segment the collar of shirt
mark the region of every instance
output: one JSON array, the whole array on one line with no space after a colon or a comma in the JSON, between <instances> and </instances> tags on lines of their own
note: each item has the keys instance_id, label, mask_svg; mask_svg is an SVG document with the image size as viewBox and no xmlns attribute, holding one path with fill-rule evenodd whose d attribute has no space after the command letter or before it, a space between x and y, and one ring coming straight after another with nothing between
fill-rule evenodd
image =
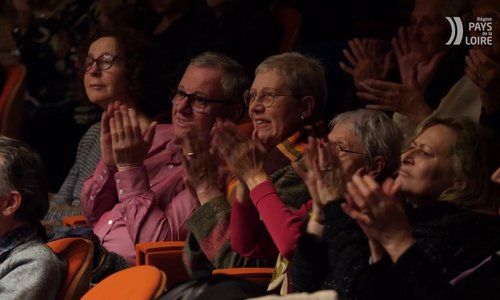
<instances>
[{"instance_id":1,"label":"collar of shirt","mask_svg":"<svg viewBox=\"0 0 500 300\"><path fill-rule=\"evenodd\" d=\"M36 234L36 230L31 226L22 226L10 232L5 236L0 238L0 261L4 260L4 256L11 252L14 248L26 241L32 238L32 236Z\"/></svg>"}]
</instances>

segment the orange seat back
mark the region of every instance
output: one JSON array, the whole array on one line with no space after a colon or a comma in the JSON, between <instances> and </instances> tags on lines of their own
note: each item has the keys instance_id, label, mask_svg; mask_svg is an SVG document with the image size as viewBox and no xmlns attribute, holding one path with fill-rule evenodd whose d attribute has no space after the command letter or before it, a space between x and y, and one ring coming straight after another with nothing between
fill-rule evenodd
<instances>
[{"instance_id":1,"label":"orange seat back","mask_svg":"<svg viewBox=\"0 0 500 300\"><path fill-rule=\"evenodd\" d=\"M118 272L111 275L106 278L89 290L82 298L85 300L99 300L104 299L109 300L118 299L122 300L129 299L139 299L137 300L155 299L162 295L165 289L167 279L164 273L157 268L152 266L136 266Z\"/></svg>"},{"instance_id":2,"label":"orange seat back","mask_svg":"<svg viewBox=\"0 0 500 300\"><path fill-rule=\"evenodd\" d=\"M136 244L136 265L151 265L156 267L165 273L168 279L167 288L169 288L179 283L190 279L182 259L184 245L184 241L162 241L160 242L149 242Z\"/></svg>"},{"instance_id":3,"label":"orange seat back","mask_svg":"<svg viewBox=\"0 0 500 300\"><path fill-rule=\"evenodd\" d=\"M25 93L24 85L26 74L26 67L21 64L13 64L3 68L5 72L5 82L1 90L0 97L0 135L4 135L13 138L21 139L22 119L24 108L24 91Z\"/></svg>"},{"instance_id":4,"label":"orange seat back","mask_svg":"<svg viewBox=\"0 0 500 300\"><path fill-rule=\"evenodd\" d=\"M242 279L250 281L256 283L260 285L267 285L270 283L274 269L272 268L226 268L224 269L217 269L213 270L212 274L214 275L219 274L223 274Z\"/></svg>"},{"instance_id":5,"label":"orange seat back","mask_svg":"<svg viewBox=\"0 0 500 300\"><path fill-rule=\"evenodd\" d=\"M66 238L53 241L47 244L53 251L66 260L67 264L67 273L63 284L58 294L57 299L61 300L65 299L80 299L80 297L88 291L90 285L94 248L92 242L88 240L80 238Z\"/></svg>"}]
</instances>

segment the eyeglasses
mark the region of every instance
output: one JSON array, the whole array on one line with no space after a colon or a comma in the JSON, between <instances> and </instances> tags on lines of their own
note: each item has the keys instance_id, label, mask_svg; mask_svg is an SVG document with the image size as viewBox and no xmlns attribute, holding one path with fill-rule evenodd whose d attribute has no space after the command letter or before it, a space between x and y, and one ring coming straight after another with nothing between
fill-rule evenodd
<instances>
[{"instance_id":1,"label":"eyeglasses","mask_svg":"<svg viewBox=\"0 0 500 300\"><path fill-rule=\"evenodd\" d=\"M207 105L207 103L218 103L232 105L238 103L227 101L210 99L194 94L190 94L180 89L172 89L170 93L171 100L174 105L183 99L187 99L193 111L200 112L204 112Z\"/></svg>"},{"instance_id":2,"label":"eyeglasses","mask_svg":"<svg viewBox=\"0 0 500 300\"><path fill-rule=\"evenodd\" d=\"M263 91L258 92L254 90L246 90L243 95L245 105L249 108L250 104L256 100L260 102L263 106L267 108L271 107L275 100L277 96L288 96L295 97L294 95L284 94L279 94L274 92L268 91L263 90Z\"/></svg>"},{"instance_id":3,"label":"eyeglasses","mask_svg":"<svg viewBox=\"0 0 500 300\"><path fill-rule=\"evenodd\" d=\"M116 59L121 59L125 61L126 61L126 59L116 55L105 53L95 59L89 56L86 57L84 63L85 71L88 72L90 71L94 63L95 62L96 62L98 70L102 71L110 69L113 65Z\"/></svg>"},{"instance_id":4,"label":"eyeglasses","mask_svg":"<svg viewBox=\"0 0 500 300\"><path fill-rule=\"evenodd\" d=\"M338 142L336 143L335 144L337 148L338 152L342 152L356 154L365 155L365 153L355 151L351 150L345 148L344 145Z\"/></svg>"}]
</instances>

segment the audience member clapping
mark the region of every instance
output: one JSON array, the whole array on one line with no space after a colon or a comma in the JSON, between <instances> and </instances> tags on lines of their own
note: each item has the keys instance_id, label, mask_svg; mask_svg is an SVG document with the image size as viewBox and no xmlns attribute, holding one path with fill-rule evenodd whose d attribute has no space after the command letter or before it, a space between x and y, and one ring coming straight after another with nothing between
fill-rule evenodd
<instances>
[{"instance_id":1,"label":"audience member clapping","mask_svg":"<svg viewBox=\"0 0 500 300\"><path fill-rule=\"evenodd\" d=\"M269 178L281 195L284 203L292 208L298 208L310 198L306 188L300 178L293 170L289 163L301 158L307 136L307 127L312 127L318 120L325 98L325 84L323 70L316 60L297 53L287 53L266 58L256 69L256 76L251 88L245 92L244 96L254 128L251 140L231 124L219 123L213 129L212 149L225 162L235 178L229 181L228 185L223 187L218 186L214 177L217 172L208 170L208 166L213 166L214 158L210 155L187 155L186 160L188 179L195 189L202 205L190 218L188 222L191 232L186 244L186 257L190 270L197 271L218 268L249 266L270 266L274 263L276 251L256 259L242 257L231 249L229 223L231 212L231 203L234 205L248 196L246 185L251 189ZM242 175L246 170L254 175L261 175L258 179ZM202 147L193 145L197 149L208 151L208 146ZM252 172L256 168L261 173L257 174ZM204 191L211 191L209 198ZM254 210L248 203L245 207Z\"/></svg>"},{"instance_id":2,"label":"audience member clapping","mask_svg":"<svg viewBox=\"0 0 500 300\"><path fill-rule=\"evenodd\" d=\"M443 118L430 118L423 124L401 158L401 167L397 180L388 179L382 184L376 183L372 178L356 174L347 186L348 194L346 204L327 207L325 238L319 240L309 235L309 244L299 244L292 269L292 285L299 290L311 291L321 288L332 288L337 290L341 296L380 299L416 299L433 298L432 289L423 289L418 279L430 284L437 278L422 276L420 272L425 266L435 270L445 282L451 280L462 272L474 266L498 249L500 228L497 219L474 212L471 208L482 210L494 208L496 199L488 179L490 173L486 153L487 142L482 137L477 126L472 121ZM353 224L342 212L341 208L359 225ZM402 201L397 191L401 191L404 197Z\"/></svg>"},{"instance_id":3,"label":"audience member clapping","mask_svg":"<svg viewBox=\"0 0 500 300\"><path fill-rule=\"evenodd\" d=\"M286 201L277 191L262 169L262 156L256 155L261 150L251 147L252 142L248 141L246 148L244 142L232 147L232 154L227 153L223 156L229 167L248 188L250 192L233 204L230 231L232 248L242 255L252 257L276 257L276 247L281 255L276 266L276 277L285 275L287 263L292 260L301 232L302 224L309 211L312 215L308 225L322 231L324 220L323 206L330 202L341 198L345 190L345 182L360 168L363 172L381 180L396 171L400 161L392 158L399 156L402 142L402 136L389 118L380 112L365 110L342 113L334 119L327 141L310 138L304 157L292 165L307 185L313 199L296 211L291 210L285 205ZM283 294L287 288L286 283L282 289ZM277 283L273 282L270 287L275 288Z\"/></svg>"},{"instance_id":4,"label":"audience member clapping","mask_svg":"<svg viewBox=\"0 0 500 300\"><path fill-rule=\"evenodd\" d=\"M158 67L153 48L146 38L136 31L127 29L121 30L103 30L91 39L81 65L81 71L86 94L90 102L105 110L111 104L115 101L120 101L124 104L134 108L143 127L153 117L168 109L168 105L163 98L163 84L162 69ZM46 218L48 222L58 224L64 216L81 214L80 200L83 183L93 172L101 156L101 143L102 131L107 128L100 122L93 125L81 139L74 164L60 189L52 201L53 204Z\"/></svg>"}]
</instances>

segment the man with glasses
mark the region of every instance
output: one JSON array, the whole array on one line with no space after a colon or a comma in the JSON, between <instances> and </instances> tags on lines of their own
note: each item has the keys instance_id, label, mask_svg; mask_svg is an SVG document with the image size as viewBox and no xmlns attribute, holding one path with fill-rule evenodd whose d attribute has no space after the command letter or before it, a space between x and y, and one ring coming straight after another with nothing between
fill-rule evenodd
<instances>
[{"instance_id":1,"label":"man with glasses","mask_svg":"<svg viewBox=\"0 0 500 300\"><path fill-rule=\"evenodd\" d=\"M182 149L187 145L207 140L211 129L216 119L226 119L236 122L242 114L242 93L248 86L248 80L242 66L232 59L221 54L206 52L192 59L179 84L171 93L172 109L172 125L150 123L147 130L141 130L135 110L125 105L111 104L103 115L103 123L109 123L113 155L116 168L103 168L97 167L93 175L85 182L82 194L82 204L91 224L95 224L93 230L103 248L124 257L129 266L135 264L135 252L134 247L136 243L170 240L185 240L188 232L186 221L191 214L199 205L199 200L191 196L184 183L185 173L181 163L183 156L201 155L208 152L208 144L202 151L198 148ZM102 67L106 67L106 61L97 59L88 62L91 66L95 62ZM206 190L207 196L212 191Z\"/></svg>"}]
</instances>

